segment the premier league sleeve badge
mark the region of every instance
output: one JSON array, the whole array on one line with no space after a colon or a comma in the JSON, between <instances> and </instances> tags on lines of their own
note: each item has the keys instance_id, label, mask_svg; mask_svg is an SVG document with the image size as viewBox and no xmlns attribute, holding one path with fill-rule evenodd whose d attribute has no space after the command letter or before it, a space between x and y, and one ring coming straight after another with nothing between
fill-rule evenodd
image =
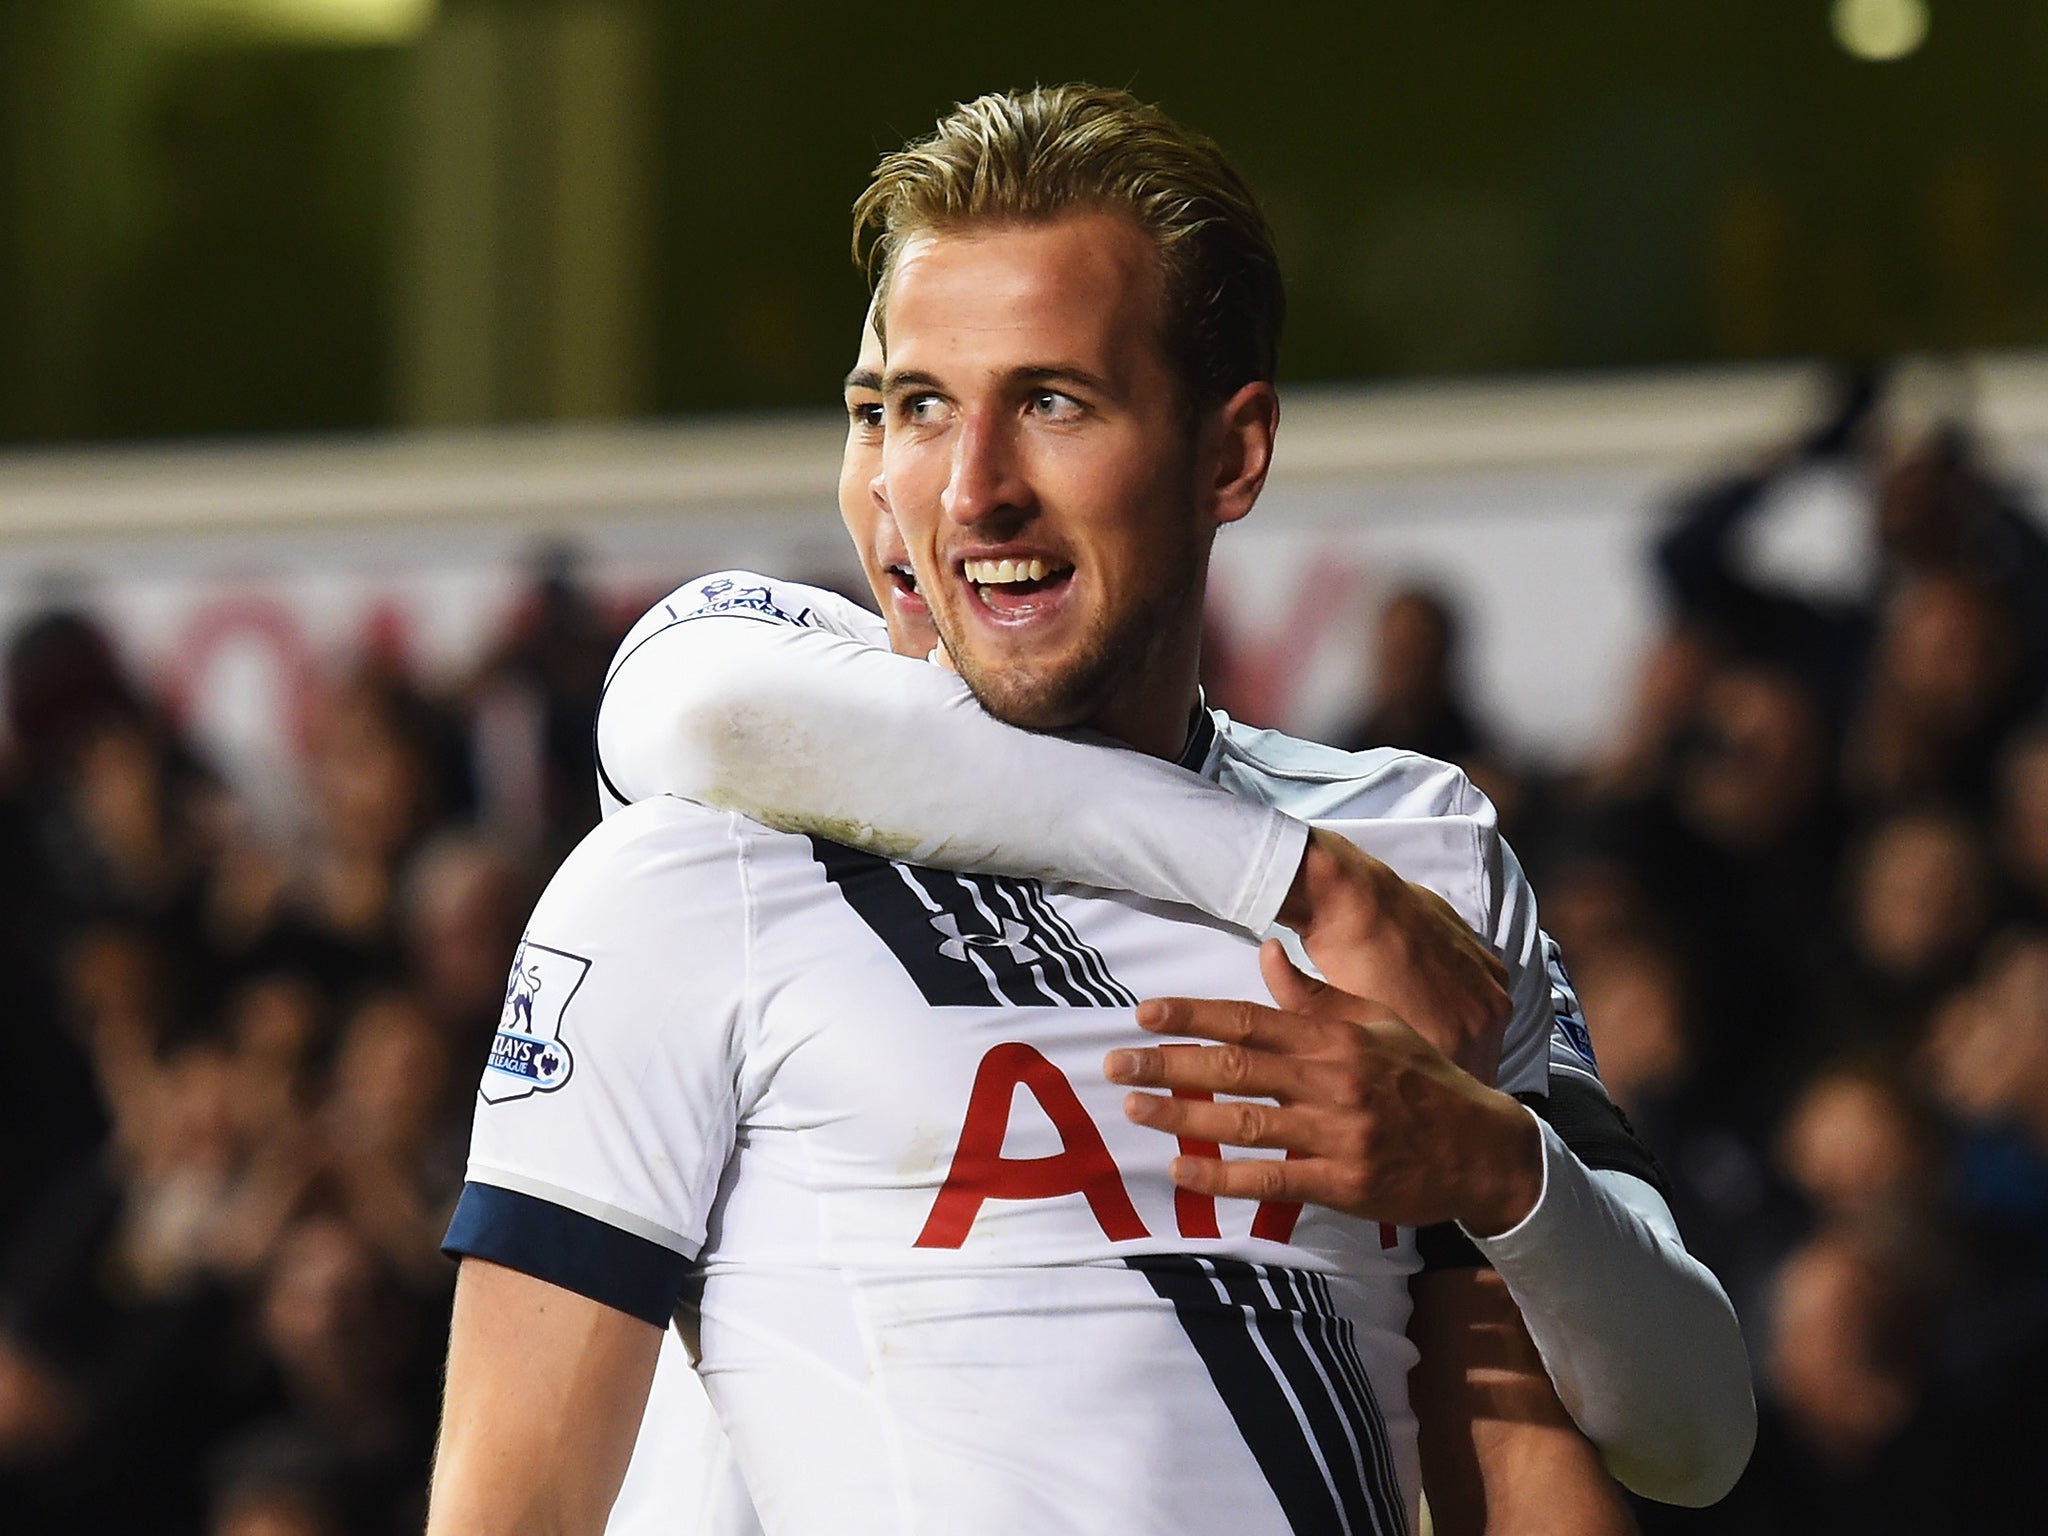
<instances>
[{"instance_id":1,"label":"premier league sleeve badge","mask_svg":"<svg viewBox=\"0 0 2048 1536\"><path fill-rule=\"evenodd\" d=\"M522 939L514 958L503 1008L478 1092L487 1103L501 1103L560 1088L572 1074L574 1056L563 1036L563 1019L591 964L587 958Z\"/></svg>"}]
</instances>

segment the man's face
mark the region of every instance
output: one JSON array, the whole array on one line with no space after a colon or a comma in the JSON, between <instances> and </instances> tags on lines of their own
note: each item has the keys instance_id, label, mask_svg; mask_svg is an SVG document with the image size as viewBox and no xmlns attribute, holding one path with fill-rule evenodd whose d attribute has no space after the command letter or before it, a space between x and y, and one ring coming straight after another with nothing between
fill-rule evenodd
<instances>
[{"instance_id":1,"label":"man's face","mask_svg":"<svg viewBox=\"0 0 2048 1536\"><path fill-rule=\"evenodd\" d=\"M1090 723L1115 733L1134 708L1159 710L1158 695L1177 690L1181 723L1192 698L1203 577L1218 510L1197 488L1203 476L1163 345L1163 293L1154 249L1127 218L1090 212L1045 223L911 237L897 255L888 290L884 484L934 620L958 669L991 714L1039 730Z\"/></svg>"},{"instance_id":2,"label":"man's face","mask_svg":"<svg viewBox=\"0 0 2048 1536\"><path fill-rule=\"evenodd\" d=\"M938 644L928 609L918 590L901 534L873 491L881 468L883 436L882 345L871 323L864 325L859 356L846 381L844 394L848 425L838 488L838 507L889 630L894 651L923 658Z\"/></svg>"}]
</instances>

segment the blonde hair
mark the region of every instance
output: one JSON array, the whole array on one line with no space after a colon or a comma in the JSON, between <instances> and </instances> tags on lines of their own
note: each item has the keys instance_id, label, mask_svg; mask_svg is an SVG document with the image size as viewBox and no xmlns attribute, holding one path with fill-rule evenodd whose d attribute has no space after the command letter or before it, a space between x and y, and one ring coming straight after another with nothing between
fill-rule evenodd
<instances>
[{"instance_id":1,"label":"blonde hair","mask_svg":"<svg viewBox=\"0 0 2048 1536\"><path fill-rule=\"evenodd\" d=\"M1070 84L980 97L955 107L928 136L883 157L854 208L854 253L875 286L878 325L892 264L909 236L986 224L1044 222L1073 212L1110 211L1132 218L1158 252L1165 299L1167 349L1189 406L1198 409L1220 403L1245 384L1274 378L1285 308L1284 290L1270 231L1248 187L1212 141L1182 128L1158 108L1120 90Z\"/></svg>"}]
</instances>

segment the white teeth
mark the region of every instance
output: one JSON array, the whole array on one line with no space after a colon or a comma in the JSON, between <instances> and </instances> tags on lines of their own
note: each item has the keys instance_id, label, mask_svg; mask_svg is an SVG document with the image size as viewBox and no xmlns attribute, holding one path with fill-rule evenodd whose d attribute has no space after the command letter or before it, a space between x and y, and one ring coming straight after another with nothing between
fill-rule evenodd
<instances>
[{"instance_id":1,"label":"white teeth","mask_svg":"<svg viewBox=\"0 0 2048 1536\"><path fill-rule=\"evenodd\" d=\"M1043 581L1051 573L1066 567L1039 559L1005 559L966 560L962 564L963 573L970 582L978 586L1002 585L1014 583Z\"/></svg>"}]
</instances>

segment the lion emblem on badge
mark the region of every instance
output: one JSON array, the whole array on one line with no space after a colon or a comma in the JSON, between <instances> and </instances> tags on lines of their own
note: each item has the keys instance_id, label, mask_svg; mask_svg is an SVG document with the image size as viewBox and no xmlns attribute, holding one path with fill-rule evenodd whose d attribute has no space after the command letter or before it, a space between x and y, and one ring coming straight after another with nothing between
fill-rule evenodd
<instances>
[{"instance_id":1,"label":"lion emblem on badge","mask_svg":"<svg viewBox=\"0 0 2048 1536\"><path fill-rule=\"evenodd\" d=\"M592 962L585 957L522 939L512 964L503 1007L478 1093L486 1102L497 1104L561 1088L573 1071L574 1056L563 1035L563 1019Z\"/></svg>"}]
</instances>

